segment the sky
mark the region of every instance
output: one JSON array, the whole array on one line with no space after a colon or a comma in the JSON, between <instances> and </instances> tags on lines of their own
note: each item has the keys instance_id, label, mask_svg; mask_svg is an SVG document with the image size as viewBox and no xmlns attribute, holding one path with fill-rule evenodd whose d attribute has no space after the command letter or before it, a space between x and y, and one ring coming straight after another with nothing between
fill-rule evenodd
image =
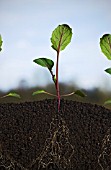
<instances>
[{"instance_id":1,"label":"sky","mask_svg":"<svg viewBox=\"0 0 111 170\"><path fill-rule=\"evenodd\" d=\"M40 86L45 85L52 82L51 76L47 69L39 66L34 63L33 60L40 57L46 57L52 59L56 63L56 52L51 48L51 44L50 40L52 32L58 25L64 24L68 24L72 28L73 34L71 42L66 48L65 50L60 52L59 69L59 81L63 83L77 84L81 88L88 89L96 87L101 87L106 89L110 89L111 85L111 77L103 71L111 66L111 62L102 53L99 44L100 39L103 34L110 33L111 35L111 0L43 0L0 0L0 34L2 35L3 43L2 51L0 54L0 91L7 91L18 87L25 84L29 87ZM55 72L55 67L53 71Z\"/></svg>"}]
</instances>

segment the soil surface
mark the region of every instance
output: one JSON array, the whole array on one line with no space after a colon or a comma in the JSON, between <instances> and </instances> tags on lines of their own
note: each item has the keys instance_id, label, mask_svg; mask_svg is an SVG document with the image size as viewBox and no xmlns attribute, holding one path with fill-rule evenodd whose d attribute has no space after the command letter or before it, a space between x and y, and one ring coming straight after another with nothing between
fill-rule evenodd
<instances>
[{"instance_id":1,"label":"soil surface","mask_svg":"<svg viewBox=\"0 0 111 170\"><path fill-rule=\"evenodd\" d=\"M101 106L91 104L72 101L65 100L61 100L61 109L58 115L57 110L57 100L48 99L41 101L20 103L0 104L0 170L43 170L41 169L54 170L111 170L111 111Z\"/></svg>"}]
</instances>

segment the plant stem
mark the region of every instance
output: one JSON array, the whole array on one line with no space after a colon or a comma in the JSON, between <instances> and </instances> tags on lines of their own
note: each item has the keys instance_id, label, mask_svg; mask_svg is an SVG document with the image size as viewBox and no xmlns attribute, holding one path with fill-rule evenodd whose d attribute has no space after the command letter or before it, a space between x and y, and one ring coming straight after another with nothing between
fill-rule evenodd
<instances>
[{"instance_id":1,"label":"plant stem","mask_svg":"<svg viewBox=\"0 0 111 170\"><path fill-rule=\"evenodd\" d=\"M52 74L52 79L55 84L56 91L58 100L58 113L60 109L60 92L59 87L58 74L58 69L59 65L58 67L59 63L59 59L60 47L59 47L57 52L57 56L56 69L56 79L55 81L55 76L52 71L53 70L50 70L51 76ZM47 92L47 94L48 94L48 93Z\"/></svg>"},{"instance_id":2,"label":"plant stem","mask_svg":"<svg viewBox=\"0 0 111 170\"><path fill-rule=\"evenodd\" d=\"M59 56L61 44L63 34L62 32L60 39L58 48L57 53L57 57L56 70L56 84L55 82L57 94L58 102L58 113L60 110L60 93L59 86L58 73L58 69L59 65L58 67L59 63Z\"/></svg>"},{"instance_id":3,"label":"plant stem","mask_svg":"<svg viewBox=\"0 0 111 170\"><path fill-rule=\"evenodd\" d=\"M56 70L56 88L57 92L58 104L58 113L60 110L60 92L59 87L58 74L58 70L59 60L59 56L60 48L57 53L57 57Z\"/></svg>"}]
</instances>

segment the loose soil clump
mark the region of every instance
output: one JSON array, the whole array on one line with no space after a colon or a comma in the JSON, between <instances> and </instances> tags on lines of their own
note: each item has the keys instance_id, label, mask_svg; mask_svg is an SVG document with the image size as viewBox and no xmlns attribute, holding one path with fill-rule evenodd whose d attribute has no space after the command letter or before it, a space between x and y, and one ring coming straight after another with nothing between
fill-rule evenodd
<instances>
[{"instance_id":1,"label":"loose soil clump","mask_svg":"<svg viewBox=\"0 0 111 170\"><path fill-rule=\"evenodd\" d=\"M104 107L92 104L65 100L61 100L61 106L60 111L61 112L57 113L57 100L47 99L42 101L32 102L16 103L0 104L0 170L40 170L41 169L54 170L111 170L111 110L104 108Z\"/></svg>"}]
</instances>

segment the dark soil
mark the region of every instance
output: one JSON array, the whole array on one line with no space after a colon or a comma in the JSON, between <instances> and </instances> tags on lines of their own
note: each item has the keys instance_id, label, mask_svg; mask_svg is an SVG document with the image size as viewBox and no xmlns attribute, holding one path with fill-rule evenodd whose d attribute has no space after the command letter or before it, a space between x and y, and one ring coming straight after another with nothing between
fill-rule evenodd
<instances>
[{"instance_id":1,"label":"dark soil","mask_svg":"<svg viewBox=\"0 0 111 170\"><path fill-rule=\"evenodd\" d=\"M77 102L73 101L61 100L61 109L59 115L57 112L57 100L44 100L42 101L32 102L28 102L17 104L0 104L0 170L36 170L40 169L61 170L65 169L68 170L111 170L111 111L101 106L90 104Z\"/></svg>"}]
</instances>

